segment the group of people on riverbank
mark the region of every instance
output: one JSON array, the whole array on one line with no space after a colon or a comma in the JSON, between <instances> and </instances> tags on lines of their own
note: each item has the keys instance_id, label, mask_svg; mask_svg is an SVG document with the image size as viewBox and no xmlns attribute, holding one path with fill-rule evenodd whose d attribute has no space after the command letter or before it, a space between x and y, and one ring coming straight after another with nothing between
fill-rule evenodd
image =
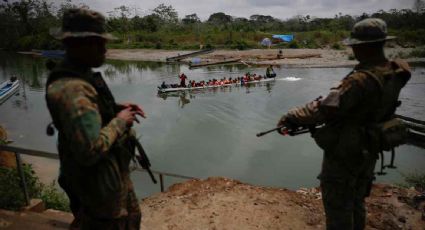
<instances>
[{"instance_id":1,"label":"group of people on riverbank","mask_svg":"<svg viewBox=\"0 0 425 230\"><path fill-rule=\"evenodd\" d=\"M232 84L240 84L242 85L246 83L254 81L258 81L269 78L273 78L277 75L275 74L270 74L268 78L267 75L262 75L252 74L248 72L247 73L243 75L245 76L234 78L230 77L228 78L224 77L220 79L214 79L216 78L201 81L189 80L188 84L186 84L187 76L183 73L179 75L180 83L181 84L166 84L164 81L158 88L162 89L173 88L186 88L212 86L220 86Z\"/></svg>"}]
</instances>

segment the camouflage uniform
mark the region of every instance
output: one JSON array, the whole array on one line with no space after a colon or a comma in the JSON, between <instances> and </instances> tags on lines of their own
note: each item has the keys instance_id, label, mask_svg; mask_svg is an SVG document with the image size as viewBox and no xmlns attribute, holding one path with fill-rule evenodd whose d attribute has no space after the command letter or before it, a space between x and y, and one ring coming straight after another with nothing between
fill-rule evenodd
<instances>
[{"instance_id":1,"label":"camouflage uniform","mask_svg":"<svg viewBox=\"0 0 425 230\"><path fill-rule=\"evenodd\" d=\"M327 229L365 229L366 212L364 200L369 194L374 176L374 167L380 151L379 140L373 139L373 134L370 127L375 124L386 120L393 115L398 101L398 97L401 89L411 77L408 64L400 60L390 62L385 59L369 63L361 63L336 86L332 88L327 97L310 102L305 106L292 109L282 118L283 123L289 126L313 125L319 123L325 123L324 127L314 132L313 136L316 142L324 151L324 157L320 177L323 201L326 217ZM357 23L353 30L364 29L369 26L368 20Z\"/></svg>"},{"instance_id":2,"label":"camouflage uniform","mask_svg":"<svg viewBox=\"0 0 425 230\"><path fill-rule=\"evenodd\" d=\"M58 146L61 168L61 173L60 177L61 185L70 197L71 208L79 210L72 210L79 212L78 217L81 222L81 229L139 229L141 217L140 210L130 177L129 165L134 153L134 146L131 145L130 138L134 138L134 132L127 127L125 120L115 117L118 110L112 95L100 74L92 72L90 67L82 67L76 63L66 58L61 64L52 71L46 84L46 101L55 126L59 130ZM78 9L76 13L85 16L92 11Z\"/></svg>"}]
</instances>

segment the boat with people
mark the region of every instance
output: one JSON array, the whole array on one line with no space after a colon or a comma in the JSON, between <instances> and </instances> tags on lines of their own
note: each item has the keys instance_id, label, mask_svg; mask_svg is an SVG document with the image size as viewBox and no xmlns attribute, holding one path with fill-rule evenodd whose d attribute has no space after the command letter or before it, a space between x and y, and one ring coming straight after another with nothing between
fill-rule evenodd
<instances>
[{"instance_id":1,"label":"boat with people","mask_svg":"<svg viewBox=\"0 0 425 230\"><path fill-rule=\"evenodd\" d=\"M14 93L19 87L19 80L15 77L11 77L10 79L0 84L0 103L2 103Z\"/></svg>"},{"instance_id":2,"label":"boat with people","mask_svg":"<svg viewBox=\"0 0 425 230\"><path fill-rule=\"evenodd\" d=\"M161 86L158 86L158 94L165 93L181 91L189 91L206 89L210 88L214 88L242 86L261 83L275 81L274 76L273 78L255 77L255 75L252 77L239 77L234 79L230 78L228 79L224 78L219 80L214 79L212 80L196 82L190 80L186 87L182 87L182 86L178 84L174 84L166 85L164 81Z\"/></svg>"}]
</instances>

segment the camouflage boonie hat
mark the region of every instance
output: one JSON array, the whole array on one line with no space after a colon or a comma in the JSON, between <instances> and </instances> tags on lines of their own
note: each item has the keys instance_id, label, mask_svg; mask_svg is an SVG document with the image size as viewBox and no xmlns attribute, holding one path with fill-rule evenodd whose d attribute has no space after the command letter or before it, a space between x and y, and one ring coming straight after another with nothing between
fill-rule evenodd
<instances>
[{"instance_id":1,"label":"camouflage boonie hat","mask_svg":"<svg viewBox=\"0 0 425 230\"><path fill-rule=\"evenodd\" d=\"M61 40L72 37L76 38L87 37L99 37L103 38L107 40L112 40L116 39L112 34L106 33L105 26L105 19L103 15L98 12L81 8L76 9L70 9L64 12L63 19L62 28L54 28L50 30L50 34L57 39Z\"/></svg>"},{"instance_id":2,"label":"camouflage boonie hat","mask_svg":"<svg viewBox=\"0 0 425 230\"><path fill-rule=\"evenodd\" d=\"M367 43L371 43L376 42L390 40L395 38L395 36L387 36L387 27L386 23L382 19L376 18L368 18L356 23L353 27L350 38L345 39L343 42L344 44L349 46Z\"/></svg>"}]
</instances>

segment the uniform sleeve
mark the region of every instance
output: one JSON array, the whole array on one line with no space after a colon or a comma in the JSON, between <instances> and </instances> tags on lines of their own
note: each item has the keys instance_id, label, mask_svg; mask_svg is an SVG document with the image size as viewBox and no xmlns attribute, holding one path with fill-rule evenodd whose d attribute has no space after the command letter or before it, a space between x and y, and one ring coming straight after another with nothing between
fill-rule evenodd
<instances>
[{"instance_id":1,"label":"uniform sleeve","mask_svg":"<svg viewBox=\"0 0 425 230\"><path fill-rule=\"evenodd\" d=\"M369 96L370 92L376 92L377 88L377 83L372 79L368 78L366 74L357 72L346 77L335 86L331 88L329 94L324 98L317 99L301 107L297 107L290 110L286 116L293 122L299 125L306 125L319 124L328 121L343 118L353 112L353 108L355 107Z\"/></svg>"},{"instance_id":2,"label":"uniform sleeve","mask_svg":"<svg viewBox=\"0 0 425 230\"><path fill-rule=\"evenodd\" d=\"M117 118L112 119L106 126L102 128L102 120L96 103L97 97L97 93L91 85L81 80L71 80L64 82L57 81L57 84L63 84L60 91L61 96L53 96L55 92L48 93L48 95L55 99L56 104L60 107L60 114L59 118L61 123L62 130L77 161L83 165L90 165L96 163L102 156L106 155L113 144L127 129L126 123L123 119Z\"/></svg>"}]
</instances>

